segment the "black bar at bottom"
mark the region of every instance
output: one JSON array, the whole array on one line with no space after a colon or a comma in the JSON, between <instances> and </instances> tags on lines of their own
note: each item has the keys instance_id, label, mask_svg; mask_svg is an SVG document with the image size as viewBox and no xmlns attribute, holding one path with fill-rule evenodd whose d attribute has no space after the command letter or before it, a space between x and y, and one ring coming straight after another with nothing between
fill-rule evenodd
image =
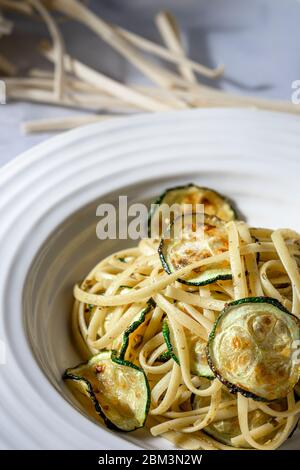
<instances>
[{"instance_id":1,"label":"black bar at bottom","mask_svg":"<svg viewBox=\"0 0 300 470\"><path fill-rule=\"evenodd\" d=\"M110 465L124 469L134 469L144 467L175 465L185 465L189 466L194 465L200 466L204 469L217 464L224 465L228 464L248 466L265 465L267 470L272 466L272 470L282 467L289 464L297 451L274 451L270 452L248 451L234 451L230 452L218 451L179 451L175 450L165 451L148 450L132 451L113 451L109 450L77 451L8 451L4 450L0 452L0 464L3 469L3 464L18 465L24 465L29 464L34 467L44 465L48 468L52 466L54 470L59 465L68 465L72 464L84 468L98 467ZM255 466L252 470L256 470Z\"/></svg>"}]
</instances>

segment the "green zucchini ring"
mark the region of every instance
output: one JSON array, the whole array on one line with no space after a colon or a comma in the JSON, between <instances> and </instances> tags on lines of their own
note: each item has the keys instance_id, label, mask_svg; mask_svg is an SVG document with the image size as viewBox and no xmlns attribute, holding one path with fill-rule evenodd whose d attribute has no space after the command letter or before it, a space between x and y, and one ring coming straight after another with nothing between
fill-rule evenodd
<instances>
[{"instance_id":1,"label":"green zucchini ring","mask_svg":"<svg viewBox=\"0 0 300 470\"><path fill-rule=\"evenodd\" d=\"M170 207L175 204L182 206L185 204L191 204L192 206L190 212L196 210L196 204L204 204L204 212L209 215L215 215L225 221L235 220L237 217L237 212L232 202L226 197L210 188L202 187L190 183L186 185L170 188L165 191L152 203L148 217L148 228L149 236L153 235L154 238L161 236L161 225L158 231L159 233L151 234L151 223L159 210L159 206L165 204ZM163 224L166 226L173 220L166 219Z\"/></svg>"},{"instance_id":2,"label":"green zucchini ring","mask_svg":"<svg viewBox=\"0 0 300 470\"><path fill-rule=\"evenodd\" d=\"M224 222L215 216L204 215L204 222L203 227L197 227L197 213L188 214L188 223L186 216L180 216L170 224L168 231L161 240L158 251L163 268L169 275L188 265L209 257L215 255L228 251L228 238ZM177 280L187 285L202 286L221 280L227 280L232 278L229 260L226 261L192 272L187 279L179 279ZM182 224L183 229L181 237L175 236L175 232L174 227L178 222Z\"/></svg>"},{"instance_id":3,"label":"green zucchini ring","mask_svg":"<svg viewBox=\"0 0 300 470\"><path fill-rule=\"evenodd\" d=\"M300 340L300 323L298 319L284 308L277 300L267 297L249 297L232 302L226 306L216 321L209 337L207 349L207 360L215 376L233 393L240 393L246 397L269 402L286 397L299 380L299 366L293 359L295 341Z\"/></svg>"},{"instance_id":4,"label":"green zucchini ring","mask_svg":"<svg viewBox=\"0 0 300 470\"><path fill-rule=\"evenodd\" d=\"M128 432L143 427L148 414L150 403L150 390L147 378L143 370L130 362L121 359L117 357L115 351L102 351L87 362L76 367L67 369L63 377L79 401L92 417L98 421L100 416L108 428L115 430Z\"/></svg>"}]
</instances>

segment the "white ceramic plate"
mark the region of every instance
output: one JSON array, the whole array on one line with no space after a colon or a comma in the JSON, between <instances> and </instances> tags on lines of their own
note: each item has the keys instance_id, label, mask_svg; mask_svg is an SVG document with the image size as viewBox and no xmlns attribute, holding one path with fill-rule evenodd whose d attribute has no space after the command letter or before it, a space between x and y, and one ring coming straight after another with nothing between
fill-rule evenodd
<instances>
[{"instance_id":1,"label":"white ceramic plate","mask_svg":"<svg viewBox=\"0 0 300 470\"><path fill-rule=\"evenodd\" d=\"M66 367L75 364L78 359L71 342L69 324L72 299L72 285L86 273L101 257L126 244L116 241L100 242L95 235L97 205L101 202L115 202L119 195L127 195L136 202L147 201L169 186L190 181L217 189L234 199L251 224L278 227L288 226L300 230L299 212L300 208L300 120L294 117L248 110L198 110L130 118L88 126L57 137L27 152L0 171L0 260L0 340L5 341L7 360L5 365L0 365L0 448L87 449L166 448L170 447L166 440L150 438L145 431L126 434L116 434L96 425L73 406L72 399L60 377ZM284 448L300 448L300 440L297 432Z\"/></svg>"}]
</instances>

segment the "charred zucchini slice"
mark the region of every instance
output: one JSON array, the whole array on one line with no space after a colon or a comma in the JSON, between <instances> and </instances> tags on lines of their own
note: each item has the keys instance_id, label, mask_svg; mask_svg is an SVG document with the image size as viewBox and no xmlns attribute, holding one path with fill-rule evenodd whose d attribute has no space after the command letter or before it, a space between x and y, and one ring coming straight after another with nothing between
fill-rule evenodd
<instances>
[{"instance_id":1,"label":"charred zucchini slice","mask_svg":"<svg viewBox=\"0 0 300 470\"><path fill-rule=\"evenodd\" d=\"M137 350L143 340L143 336L149 321L150 316L155 305L154 301L151 300L147 302L147 306L141 311L133 322L125 331L123 335L119 356L120 359L124 359L132 362L135 358Z\"/></svg>"},{"instance_id":2,"label":"charred zucchini slice","mask_svg":"<svg viewBox=\"0 0 300 470\"><path fill-rule=\"evenodd\" d=\"M206 378L211 380L215 378L214 374L208 364L206 354L206 349L207 343L198 337L194 335L187 333L187 339L188 347L190 358L190 368L193 375L195 375ZM167 351L160 356L159 360L163 362L172 358L179 365L179 360L173 348L171 335L169 327L167 320L164 320L162 330L165 341L167 347Z\"/></svg>"},{"instance_id":3,"label":"charred zucchini slice","mask_svg":"<svg viewBox=\"0 0 300 470\"><path fill-rule=\"evenodd\" d=\"M277 300L266 297L251 297L238 300L231 303L225 308L216 321L209 338L207 350L208 363L215 375L233 393L240 393L247 397L263 401L271 401L286 397L296 384L299 378L299 365L294 361L295 341L300 339L300 323L298 319L287 311Z\"/></svg>"},{"instance_id":4,"label":"charred zucchini slice","mask_svg":"<svg viewBox=\"0 0 300 470\"><path fill-rule=\"evenodd\" d=\"M115 430L128 431L132 431L138 428L143 427L149 410L150 400L150 391L148 382L143 370L129 362L119 359L116 355L114 351L103 351L90 359L87 363L81 364L74 368L67 369L63 377L86 410L91 413L94 418L102 417L107 427Z\"/></svg>"},{"instance_id":5,"label":"charred zucchini slice","mask_svg":"<svg viewBox=\"0 0 300 470\"><path fill-rule=\"evenodd\" d=\"M209 215L215 215L224 221L228 221L236 219L237 215L232 203L225 197L219 193L211 189L204 187L200 187L191 183L187 185L170 188L160 195L152 204L148 219L148 226L149 236L160 237L162 233L162 226L167 226L172 220L172 215L163 219L165 220L153 219L159 217L160 207L163 203L164 204L170 207L175 204L181 206L183 211L183 206L187 204L191 205L189 212L196 211L196 204L204 204L204 212ZM151 234L151 223L153 227L158 227L154 234Z\"/></svg>"},{"instance_id":6,"label":"charred zucchini slice","mask_svg":"<svg viewBox=\"0 0 300 470\"><path fill-rule=\"evenodd\" d=\"M203 225L199 223L196 212L184 216L180 216L170 224L168 231L161 240L158 250L162 265L166 272L170 274L188 265L209 257L215 255L228 251L228 238L224 222L215 216L204 215ZM189 285L203 286L221 280L226 280L232 278L229 262L227 260L217 265L203 268L205 269L194 270L187 279L177 279L183 283ZM179 227L183 230L179 233Z\"/></svg>"}]
</instances>

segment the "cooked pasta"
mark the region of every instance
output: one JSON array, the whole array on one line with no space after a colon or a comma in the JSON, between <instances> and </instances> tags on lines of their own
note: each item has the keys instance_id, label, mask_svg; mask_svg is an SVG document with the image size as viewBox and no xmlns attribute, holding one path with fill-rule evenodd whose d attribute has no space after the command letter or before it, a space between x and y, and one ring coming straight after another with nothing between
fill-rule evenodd
<instances>
[{"instance_id":1,"label":"cooked pasta","mask_svg":"<svg viewBox=\"0 0 300 470\"><path fill-rule=\"evenodd\" d=\"M96 364L94 372L76 368L66 370L65 379L83 378L98 405L96 420L101 415L109 426L124 430L132 430L145 424L153 436L162 436L184 449L230 450L238 448L268 450L277 448L286 440L296 427L300 410L297 392L300 368L294 363L292 341L299 339L300 297L300 277L297 259L300 254L300 235L292 231L249 228L247 224L232 217L228 220L224 217L225 240L221 246L215 231L212 237L209 230L217 225L210 219L206 220L207 237L205 242L211 253L204 253L198 242L187 247L180 242L168 246L167 255L162 248L163 241L156 238L141 240L137 247L114 253L98 263L81 283L75 286L72 325L76 345L85 359L98 356L100 362L91 359L87 364ZM114 367L110 364L109 377L100 376L108 367L108 355L101 361L102 352L113 351ZM170 266L179 252L182 265ZM135 420L130 429L124 421L134 416ZM144 404L138 403L144 393L149 395ZM128 372L130 365L136 374L133 380ZM141 380L147 381L147 387L142 388ZM127 390L134 394L130 402ZM119 417L117 406L123 407ZM127 367L125 378L122 367Z\"/></svg>"}]
</instances>

